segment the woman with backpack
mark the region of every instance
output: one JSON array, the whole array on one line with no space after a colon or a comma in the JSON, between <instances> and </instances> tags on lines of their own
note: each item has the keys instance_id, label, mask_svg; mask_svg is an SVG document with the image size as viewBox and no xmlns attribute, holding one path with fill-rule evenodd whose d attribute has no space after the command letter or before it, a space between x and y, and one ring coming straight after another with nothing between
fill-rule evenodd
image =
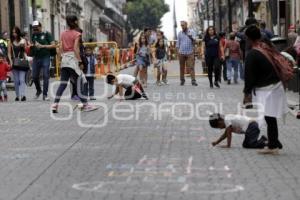
<instances>
[{"instance_id":1,"label":"woman with backpack","mask_svg":"<svg viewBox=\"0 0 300 200\"><path fill-rule=\"evenodd\" d=\"M228 58L226 62L227 70L227 80L228 84L231 84L232 77L236 85L238 82L238 70L240 62L240 61L242 58L242 53L239 42L235 41L235 37L236 37L235 33L230 33L229 40L226 44L225 47L225 53L226 51L228 55L225 55L229 57ZM234 71L234 76L232 76L232 68Z\"/></svg>"},{"instance_id":2,"label":"woman with backpack","mask_svg":"<svg viewBox=\"0 0 300 200\"><path fill-rule=\"evenodd\" d=\"M252 94L253 96L253 101L258 107L262 113L267 125L268 144L268 148L260 151L257 153L266 154L278 154L278 150L282 148L282 145L278 138L278 130L277 119L283 117L288 112L286 95L282 81L284 77L281 75L286 73L282 71L278 73L277 63L273 60L279 60L280 53L275 50L275 48L261 41L261 31L254 25L250 25L247 29L245 33L252 47L252 48L248 53L245 60L245 71L244 104L246 105L252 102Z\"/></svg>"}]
</instances>

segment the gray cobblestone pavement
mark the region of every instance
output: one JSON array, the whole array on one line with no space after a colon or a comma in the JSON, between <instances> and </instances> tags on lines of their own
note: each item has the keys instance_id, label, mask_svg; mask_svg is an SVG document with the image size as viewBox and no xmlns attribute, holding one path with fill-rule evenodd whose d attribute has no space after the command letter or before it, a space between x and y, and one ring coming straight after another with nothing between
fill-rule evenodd
<instances>
[{"instance_id":1,"label":"gray cobblestone pavement","mask_svg":"<svg viewBox=\"0 0 300 200\"><path fill-rule=\"evenodd\" d=\"M14 93L9 93L10 103L0 103L0 150L0 200L72 200L79 199L90 200L94 199L113 200L196 200L202 199L247 200L300 200L300 146L299 121L289 114L286 125L279 121L281 141L285 147L278 156L259 156L255 150L246 150L241 147L243 136L234 136L232 149L212 148L209 143L219 135L220 131L211 129L207 121L197 119L208 115L208 111L212 111L212 103L216 103L218 109L226 113L237 113L242 97L242 84L228 86L222 82L221 89L209 89L207 77L197 77L199 87L192 87L188 78L184 87L179 86L179 78L171 77L168 85L159 87L154 84L154 80L150 79L147 91L151 101L131 101L126 104L115 99L109 101L105 98L98 98L96 102L107 106L91 113L70 112L67 107L60 108L57 118L69 117L69 120L54 120L50 113L50 103L32 99L34 92L33 88L28 88L27 93L28 101L24 103L13 103ZM120 117L138 116L139 120L118 120L113 117L116 106L120 107L128 113L115 113ZM97 80L96 85L97 94L101 94L104 87L103 80ZM95 125L106 125L100 128L89 127L86 124ZM172 108L165 103L176 105L172 115ZM79 126L79 118L84 123L84 127ZM75 103L64 99L73 106ZM266 130L262 128L262 133L266 135ZM182 106L178 103L189 103ZM155 109L162 111L156 114ZM177 118L187 118L181 121ZM131 73L132 69L126 71Z\"/></svg>"}]
</instances>

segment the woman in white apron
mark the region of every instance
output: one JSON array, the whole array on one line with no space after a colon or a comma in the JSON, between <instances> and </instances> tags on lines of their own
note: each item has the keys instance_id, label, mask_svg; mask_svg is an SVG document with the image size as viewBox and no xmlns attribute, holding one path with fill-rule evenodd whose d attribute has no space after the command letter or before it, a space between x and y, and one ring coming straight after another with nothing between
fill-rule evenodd
<instances>
[{"instance_id":1,"label":"woman in white apron","mask_svg":"<svg viewBox=\"0 0 300 200\"><path fill-rule=\"evenodd\" d=\"M259 151L259 153L266 154L278 154L278 150L282 149L282 145L278 138L278 130L277 119L283 117L288 111L286 96L283 85L275 71L273 66L269 60L259 50L253 49L248 52L245 62L245 82L244 95L245 93L244 104L250 101L252 95L254 104L259 106L259 107L263 108L262 112L264 116L267 126L268 144L268 148L263 150ZM246 31L247 40L248 39L252 46L254 46L259 42L261 42L261 33L259 29L255 26L250 26Z\"/></svg>"}]
</instances>

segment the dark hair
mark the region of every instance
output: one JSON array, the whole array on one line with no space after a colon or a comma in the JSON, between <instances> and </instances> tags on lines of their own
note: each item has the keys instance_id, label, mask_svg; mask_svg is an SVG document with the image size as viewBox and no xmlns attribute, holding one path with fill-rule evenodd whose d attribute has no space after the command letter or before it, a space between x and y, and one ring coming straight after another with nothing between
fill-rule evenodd
<instances>
[{"instance_id":1,"label":"dark hair","mask_svg":"<svg viewBox=\"0 0 300 200\"><path fill-rule=\"evenodd\" d=\"M231 34L230 32L229 38L230 40L234 40L236 36L236 35L233 31Z\"/></svg>"},{"instance_id":2,"label":"dark hair","mask_svg":"<svg viewBox=\"0 0 300 200\"><path fill-rule=\"evenodd\" d=\"M78 19L77 16L73 15L68 15L66 18L67 25L71 28L69 29L77 29L78 28L78 24L75 22L79 20Z\"/></svg>"},{"instance_id":3,"label":"dark hair","mask_svg":"<svg viewBox=\"0 0 300 200\"><path fill-rule=\"evenodd\" d=\"M209 37L209 30L212 29L213 29L215 37L216 36L217 36L216 30L213 26L209 26L206 31L205 38L205 40L209 39L210 35Z\"/></svg>"},{"instance_id":4,"label":"dark hair","mask_svg":"<svg viewBox=\"0 0 300 200\"><path fill-rule=\"evenodd\" d=\"M224 117L220 115L222 114L216 113L215 113L209 116L209 123L212 128L218 128L219 123L221 120L225 120L222 118Z\"/></svg>"},{"instance_id":5,"label":"dark hair","mask_svg":"<svg viewBox=\"0 0 300 200\"><path fill-rule=\"evenodd\" d=\"M260 25L261 28L264 29L266 28L266 23L265 22L261 22Z\"/></svg>"},{"instance_id":6,"label":"dark hair","mask_svg":"<svg viewBox=\"0 0 300 200\"><path fill-rule=\"evenodd\" d=\"M296 60L297 58L297 53L296 49L292 46L291 46L287 48L282 51L285 52L289 54Z\"/></svg>"},{"instance_id":7,"label":"dark hair","mask_svg":"<svg viewBox=\"0 0 300 200\"><path fill-rule=\"evenodd\" d=\"M255 25L251 25L246 29L245 34L250 40L255 41L261 39L262 36L261 33L260 29Z\"/></svg>"},{"instance_id":8,"label":"dark hair","mask_svg":"<svg viewBox=\"0 0 300 200\"><path fill-rule=\"evenodd\" d=\"M74 29L76 30L76 31L80 33L83 33L83 30L80 28L78 27Z\"/></svg>"},{"instance_id":9,"label":"dark hair","mask_svg":"<svg viewBox=\"0 0 300 200\"><path fill-rule=\"evenodd\" d=\"M161 48L160 45L161 44L159 44L161 40L163 41L163 47L162 48L165 49L165 47L164 40L162 39L159 39L156 43L155 46L157 48Z\"/></svg>"},{"instance_id":10,"label":"dark hair","mask_svg":"<svg viewBox=\"0 0 300 200\"><path fill-rule=\"evenodd\" d=\"M245 23L246 26L255 25L259 24L258 23L258 21L254 18L248 18Z\"/></svg>"},{"instance_id":11,"label":"dark hair","mask_svg":"<svg viewBox=\"0 0 300 200\"><path fill-rule=\"evenodd\" d=\"M148 46L148 41L147 37L143 34L142 34L139 39L139 47L142 47L142 37L146 38L145 39L145 45Z\"/></svg>"},{"instance_id":12,"label":"dark hair","mask_svg":"<svg viewBox=\"0 0 300 200\"><path fill-rule=\"evenodd\" d=\"M22 34L20 28L16 26L12 29L12 30L10 38L12 42L15 40L20 41L21 39ZM15 31L17 35L16 39L13 35L13 31Z\"/></svg>"},{"instance_id":13,"label":"dark hair","mask_svg":"<svg viewBox=\"0 0 300 200\"><path fill-rule=\"evenodd\" d=\"M106 77L106 83L111 84L112 84L113 80L117 79L116 78L116 76L112 74L108 74Z\"/></svg>"},{"instance_id":14,"label":"dark hair","mask_svg":"<svg viewBox=\"0 0 300 200\"><path fill-rule=\"evenodd\" d=\"M219 35L219 37L223 37L227 35L226 34L225 32L220 32Z\"/></svg>"}]
</instances>

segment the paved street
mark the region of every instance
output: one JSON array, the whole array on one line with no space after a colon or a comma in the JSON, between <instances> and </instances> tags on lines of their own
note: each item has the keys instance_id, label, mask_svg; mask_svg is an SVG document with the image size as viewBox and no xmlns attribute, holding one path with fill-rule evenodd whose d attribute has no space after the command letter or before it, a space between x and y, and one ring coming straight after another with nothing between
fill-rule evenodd
<instances>
[{"instance_id":1,"label":"paved street","mask_svg":"<svg viewBox=\"0 0 300 200\"><path fill-rule=\"evenodd\" d=\"M28 101L24 103L13 103L14 92L9 93L10 103L0 103L0 181L0 200L95 200L196 200L203 199L220 200L255 200L259 199L270 200L300 200L300 147L299 120L288 114L286 126L279 120L280 137L284 147L279 156L259 156L255 150L246 150L241 147L243 136L233 136L232 149L212 148L210 142L220 136L220 131L211 129L207 120L199 120L215 110L226 114L238 112L242 98L242 83L234 85L221 84L221 89L209 89L207 77L197 76L198 87L191 86L190 77L186 78L186 86L180 87L178 77L173 76L169 78L169 85L158 87L154 84L153 76L149 75L150 79L146 90L150 98L149 102L144 100L121 102L117 99L107 100L103 95L105 86L102 80L96 81L96 93L104 98L98 97L96 103L102 107L95 112L85 113L70 110L76 103L64 99L65 106L53 117L50 112L51 101L33 100L34 88L28 88L27 93ZM178 69L178 63L173 63L168 67L173 75ZM132 73L132 67L121 73ZM201 73L199 62L197 72ZM267 134L264 127L262 133Z\"/></svg>"}]
</instances>

